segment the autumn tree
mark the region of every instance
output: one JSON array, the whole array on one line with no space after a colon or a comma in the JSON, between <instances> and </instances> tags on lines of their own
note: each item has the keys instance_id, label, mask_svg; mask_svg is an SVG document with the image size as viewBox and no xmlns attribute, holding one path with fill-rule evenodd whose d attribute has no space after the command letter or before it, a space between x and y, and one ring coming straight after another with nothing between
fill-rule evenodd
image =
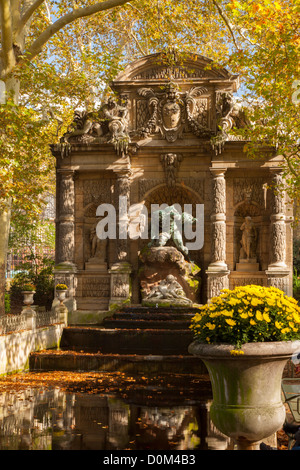
<instances>
[{"instance_id":1,"label":"autumn tree","mask_svg":"<svg viewBox=\"0 0 300 470\"><path fill-rule=\"evenodd\" d=\"M247 109L248 117L251 123L243 132L244 137L248 140L245 150L250 157L258 157L262 155L262 147L266 145L271 147L274 155L282 156L284 160L282 167L285 178L285 188L293 198L300 196L300 114L299 110L300 94L300 0L280 0L276 1L266 0L239 1L231 0L227 2L214 2L219 10L222 18L232 36L234 47L228 58L228 63L239 72L246 87L242 96Z\"/></svg>"},{"instance_id":2,"label":"autumn tree","mask_svg":"<svg viewBox=\"0 0 300 470\"><path fill-rule=\"evenodd\" d=\"M106 0L102 2L92 2L87 6L80 6L86 2L68 2L68 10L59 15L58 2L54 2L58 16L54 20L48 15L40 14L39 9L44 8L47 13L48 3L44 0L1 0L0 5L1 46L0 57L0 79L6 91L6 96L2 103L0 112L1 128L0 144L1 148L0 199L0 315L4 312L5 269L12 207L21 203L23 210L34 210L47 178L51 164L47 161L43 162L43 148L37 145L41 140L41 135L46 128L45 124L46 120L35 114L32 109L20 102L20 95L27 91L21 89L22 81L30 69L36 57L41 54L47 43L65 27L80 18L89 17L99 12L103 12L125 4L129 0Z\"/></svg>"}]
</instances>

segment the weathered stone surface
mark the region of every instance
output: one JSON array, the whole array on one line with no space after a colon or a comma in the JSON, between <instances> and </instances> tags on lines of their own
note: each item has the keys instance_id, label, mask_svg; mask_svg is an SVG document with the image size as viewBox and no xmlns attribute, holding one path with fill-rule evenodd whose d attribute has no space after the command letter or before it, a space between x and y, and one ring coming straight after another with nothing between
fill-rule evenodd
<instances>
[{"instance_id":1,"label":"weathered stone surface","mask_svg":"<svg viewBox=\"0 0 300 470\"><path fill-rule=\"evenodd\" d=\"M158 296L149 297L150 292L169 276L172 275L181 286L183 291L183 295L192 302L197 302L197 296L199 288L199 277L200 269L196 265L185 260L184 256L174 247L167 247L150 247L141 252L140 257L141 264L140 273L140 282L142 294L142 298L146 301L148 305L159 303ZM172 298L163 297L159 300L165 305L183 305L187 303L185 300Z\"/></svg>"}]
</instances>

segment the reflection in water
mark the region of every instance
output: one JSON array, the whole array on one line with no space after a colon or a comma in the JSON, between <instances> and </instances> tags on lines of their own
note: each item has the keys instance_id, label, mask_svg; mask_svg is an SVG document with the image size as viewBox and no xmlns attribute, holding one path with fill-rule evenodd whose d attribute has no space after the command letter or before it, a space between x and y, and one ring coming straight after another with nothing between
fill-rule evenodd
<instances>
[{"instance_id":1,"label":"reflection in water","mask_svg":"<svg viewBox=\"0 0 300 470\"><path fill-rule=\"evenodd\" d=\"M209 418L209 402L168 407L163 404L152 406L122 400L110 395L91 395L84 393L66 393L57 388L36 390L31 388L14 393L7 392L0 395L0 450L161 450L228 449L229 441L212 424Z\"/></svg>"}]
</instances>

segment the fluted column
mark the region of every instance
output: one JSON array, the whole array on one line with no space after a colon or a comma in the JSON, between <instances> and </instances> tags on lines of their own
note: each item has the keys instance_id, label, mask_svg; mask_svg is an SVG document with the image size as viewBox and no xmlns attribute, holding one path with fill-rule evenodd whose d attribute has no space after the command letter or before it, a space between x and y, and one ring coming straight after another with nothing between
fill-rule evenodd
<instances>
[{"instance_id":1,"label":"fluted column","mask_svg":"<svg viewBox=\"0 0 300 470\"><path fill-rule=\"evenodd\" d=\"M213 205L211 217L212 238L211 243L211 261L207 271L208 281L208 289L207 294L209 299L214 296L219 295L221 289L229 287L229 273L226 261L226 192L225 169L215 169L211 168L211 172L213 180L212 182L213 196Z\"/></svg>"},{"instance_id":2,"label":"fluted column","mask_svg":"<svg viewBox=\"0 0 300 470\"><path fill-rule=\"evenodd\" d=\"M125 303L130 303L131 297L131 287L130 276L132 268L129 262L128 218L128 211L130 204L130 198L131 174L130 165L126 165L126 167L116 169L115 172L117 176L115 187L115 197L116 219L117 226L115 243L116 248L115 253L115 261L109 271L111 276L110 289L110 307L117 305L121 305Z\"/></svg>"},{"instance_id":3,"label":"fluted column","mask_svg":"<svg viewBox=\"0 0 300 470\"><path fill-rule=\"evenodd\" d=\"M277 171L273 176L273 184L274 188L272 198L272 212L270 218L270 260L268 268L266 272L268 280L268 285L279 288L289 295L292 295L290 287L289 276L290 273L286 261L286 194L283 188L283 177L281 172Z\"/></svg>"},{"instance_id":4,"label":"fluted column","mask_svg":"<svg viewBox=\"0 0 300 470\"><path fill-rule=\"evenodd\" d=\"M65 304L69 311L76 310L75 291L76 285L75 245L75 190L74 177L75 171L71 169L57 169L57 188L56 195L57 199L56 214L56 264L54 272L55 276L55 285L60 284L66 284L68 288L67 298ZM55 298L53 303L53 307L57 306L57 299Z\"/></svg>"},{"instance_id":5,"label":"fluted column","mask_svg":"<svg viewBox=\"0 0 300 470\"><path fill-rule=\"evenodd\" d=\"M285 209L285 193L280 187L283 183L283 179L281 173L276 173L273 179L274 184L273 199L273 204L271 218L271 239L270 250L270 267L281 267L286 268L286 232Z\"/></svg>"},{"instance_id":6,"label":"fluted column","mask_svg":"<svg viewBox=\"0 0 300 470\"><path fill-rule=\"evenodd\" d=\"M117 221L117 229L116 252L116 261L121 262L128 261L128 248L129 250L128 241L128 212L130 204L130 191L131 179L130 181L131 171L128 169L126 169L117 173L116 190L115 194L116 198L115 205L116 209Z\"/></svg>"},{"instance_id":7,"label":"fluted column","mask_svg":"<svg viewBox=\"0 0 300 470\"><path fill-rule=\"evenodd\" d=\"M210 266L218 267L227 269L226 260L226 193L225 170L217 170L211 169L213 180L213 211L211 216L212 232L211 261Z\"/></svg>"},{"instance_id":8,"label":"fluted column","mask_svg":"<svg viewBox=\"0 0 300 470\"><path fill-rule=\"evenodd\" d=\"M74 175L74 170L65 169L57 169L58 185L58 189L57 193L58 203L57 207L58 211L56 221L57 236L56 245L56 260L57 264L63 263L70 264L74 264L74 259L75 237L74 230L75 226L74 222L75 212L75 198Z\"/></svg>"}]
</instances>

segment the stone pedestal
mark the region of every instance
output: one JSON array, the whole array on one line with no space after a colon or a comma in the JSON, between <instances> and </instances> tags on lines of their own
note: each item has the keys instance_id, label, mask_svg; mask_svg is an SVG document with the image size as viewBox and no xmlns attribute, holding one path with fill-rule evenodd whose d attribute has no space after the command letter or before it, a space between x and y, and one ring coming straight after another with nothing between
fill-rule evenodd
<instances>
[{"instance_id":1,"label":"stone pedestal","mask_svg":"<svg viewBox=\"0 0 300 470\"><path fill-rule=\"evenodd\" d=\"M66 295L66 299L64 303L67 309L71 312L77 309L75 295L77 284L77 279L76 275L77 271L75 264L65 263L61 263L58 265L56 265L54 272L55 281L55 285L60 284L64 284L68 287L68 291ZM55 297L52 304L52 308L55 308L60 304L56 296L56 291L55 293Z\"/></svg>"},{"instance_id":2,"label":"stone pedestal","mask_svg":"<svg viewBox=\"0 0 300 470\"><path fill-rule=\"evenodd\" d=\"M228 289L229 287L229 277L230 271L228 270L220 271L222 270L214 270L211 268L206 271L207 277L207 284L208 296L209 294L208 300L212 298L213 297L220 295L220 293L222 289Z\"/></svg>"},{"instance_id":3,"label":"stone pedestal","mask_svg":"<svg viewBox=\"0 0 300 470\"><path fill-rule=\"evenodd\" d=\"M140 269L139 282L140 282L142 298L147 297L153 287L157 286L160 282L165 280L168 275L173 275L177 281L182 286L185 296L193 302L198 302L198 298L197 298L200 280L199 276L200 270L198 266L185 260L183 254L173 246L164 246L162 247L151 247L144 250L139 256L142 266Z\"/></svg>"},{"instance_id":4,"label":"stone pedestal","mask_svg":"<svg viewBox=\"0 0 300 470\"><path fill-rule=\"evenodd\" d=\"M125 262L121 262L119 263L115 263L108 272L111 276L110 289L110 298L109 305L110 309L116 306L120 306L124 304L130 304L131 294L130 276L132 269L130 264Z\"/></svg>"},{"instance_id":5,"label":"stone pedestal","mask_svg":"<svg viewBox=\"0 0 300 470\"><path fill-rule=\"evenodd\" d=\"M85 264L85 269L86 271L103 272L107 272L107 263L103 260L99 258L95 257L96 258L90 258Z\"/></svg>"},{"instance_id":6,"label":"stone pedestal","mask_svg":"<svg viewBox=\"0 0 300 470\"><path fill-rule=\"evenodd\" d=\"M267 285L271 287L275 287L281 290L286 294L290 296L292 295L292 287L290 284L290 271L287 269L270 268L271 269L266 270L267 280Z\"/></svg>"},{"instance_id":7,"label":"stone pedestal","mask_svg":"<svg viewBox=\"0 0 300 470\"><path fill-rule=\"evenodd\" d=\"M241 272L258 272L259 270L259 263L256 262L256 259L246 259L244 260L240 260L239 263L236 264L236 271Z\"/></svg>"}]
</instances>

